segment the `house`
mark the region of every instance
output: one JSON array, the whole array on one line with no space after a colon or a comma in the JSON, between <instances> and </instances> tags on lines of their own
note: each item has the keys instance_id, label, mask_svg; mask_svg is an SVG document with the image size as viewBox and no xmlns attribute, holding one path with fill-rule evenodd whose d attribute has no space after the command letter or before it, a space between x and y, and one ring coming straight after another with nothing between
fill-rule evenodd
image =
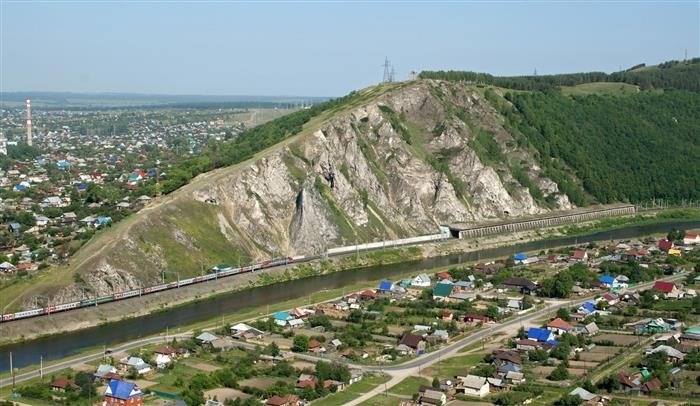
<instances>
[{"instance_id":1,"label":"house","mask_svg":"<svg viewBox=\"0 0 700 406\"><path fill-rule=\"evenodd\" d=\"M541 348L541 344L538 341L530 339L523 339L516 341L516 349L522 351L528 351L535 350Z\"/></svg>"},{"instance_id":2,"label":"house","mask_svg":"<svg viewBox=\"0 0 700 406\"><path fill-rule=\"evenodd\" d=\"M453 286L449 284L438 283L434 286L433 291L433 300L444 300L448 298L452 292Z\"/></svg>"},{"instance_id":3,"label":"house","mask_svg":"<svg viewBox=\"0 0 700 406\"><path fill-rule=\"evenodd\" d=\"M375 299L378 297L376 293L372 290L366 290L360 293L360 298L364 300L371 299Z\"/></svg>"},{"instance_id":4,"label":"house","mask_svg":"<svg viewBox=\"0 0 700 406\"><path fill-rule=\"evenodd\" d=\"M416 335L410 334L404 334L400 340L398 345L404 345L413 350L418 355L422 354L425 350L425 342L422 337Z\"/></svg>"},{"instance_id":5,"label":"house","mask_svg":"<svg viewBox=\"0 0 700 406\"><path fill-rule=\"evenodd\" d=\"M669 360L674 363L677 363L683 359L685 355L683 353L676 349L667 345L660 345L653 349L646 352L647 354L651 354L659 352L665 352Z\"/></svg>"},{"instance_id":6,"label":"house","mask_svg":"<svg viewBox=\"0 0 700 406\"><path fill-rule=\"evenodd\" d=\"M435 405L440 406L445 405L447 401L446 394L440 391L431 389L426 389L420 393L419 397L419 401L421 405Z\"/></svg>"},{"instance_id":7,"label":"house","mask_svg":"<svg viewBox=\"0 0 700 406\"><path fill-rule=\"evenodd\" d=\"M274 323L280 326L286 326L290 320L295 319L288 312L282 311L278 311L280 312L277 312L273 315Z\"/></svg>"},{"instance_id":8,"label":"house","mask_svg":"<svg viewBox=\"0 0 700 406\"><path fill-rule=\"evenodd\" d=\"M390 292L393 288L393 283L390 281L382 280L384 281L381 281L377 290L377 292L381 292L385 293Z\"/></svg>"},{"instance_id":9,"label":"house","mask_svg":"<svg viewBox=\"0 0 700 406\"><path fill-rule=\"evenodd\" d=\"M483 324L489 323L490 322L490 318L488 316L476 314L467 314L463 317L465 322L474 323L480 322Z\"/></svg>"},{"instance_id":10,"label":"house","mask_svg":"<svg viewBox=\"0 0 700 406\"><path fill-rule=\"evenodd\" d=\"M588 254L586 250L576 249L570 256L571 261L582 262L588 260Z\"/></svg>"},{"instance_id":11,"label":"house","mask_svg":"<svg viewBox=\"0 0 700 406\"><path fill-rule=\"evenodd\" d=\"M537 290L537 285L533 282L525 278L512 277L504 280L501 284L502 288L519 291L524 294L531 294Z\"/></svg>"},{"instance_id":12,"label":"house","mask_svg":"<svg viewBox=\"0 0 700 406\"><path fill-rule=\"evenodd\" d=\"M617 289L621 288L621 287L617 279L612 276L608 275L604 275L599 278L599 282L609 289Z\"/></svg>"},{"instance_id":13,"label":"house","mask_svg":"<svg viewBox=\"0 0 700 406\"><path fill-rule=\"evenodd\" d=\"M280 396L274 395L266 401L265 406L298 406L300 403L299 397L296 395L287 395L282 397Z\"/></svg>"},{"instance_id":14,"label":"house","mask_svg":"<svg viewBox=\"0 0 700 406\"><path fill-rule=\"evenodd\" d=\"M657 292L663 294L667 298L679 298L680 293L674 282L660 281L656 281L653 286L652 289Z\"/></svg>"},{"instance_id":15,"label":"house","mask_svg":"<svg viewBox=\"0 0 700 406\"><path fill-rule=\"evenodd\" d=\"M672 248L668 250L668 255L673 256L681 256L681 252L680 249L674 248Z\"/></svg>"},{"instance_id":16,"label":"house","mask_svg":"<svg viewBox=\"0 0 700 406\"><path fill-rule=\"evenodd\" d=\"M142 402L143 394L139 388L133 383L125 381L113 379L109 383L104 393L104 397L103 406L141 406Z\"/></svg>"},{"instance_id":17,"label":"house","mask_svg":"<svg viewBox=\"0 0 700 406\"><path fill-rule=\"evenodd\" d=\"M17 269L16 268L13 264L12 264L8 262L4 262L0 264L0 272L10 273Z\"/></svg>"},{"instance_id":18,"label":"house","mask_svg":"<svg viewBox=\"0 0 700 406\"><path fill-rule=\"evenodd\" d=\"M234 341L231 337L225 336L227 337L218 338L210 343L212 349L220 351L228 351L236 347L236 343Z\"/></svg>"},{"instance_id":19,"label":"house","mask_svg":"<svg viewBox=\"0 0 700 406\"><path fill-rule=\"evenodd\" d=\"M309 388L315 390L318 383L318 380L316 376L307 374L301 374L297 380L296 387L298 389L304 389Z\"/></svg>"},{"instance_id":20,"label":"house","mask_svg":"<svg viewBox=\"0 0 700 406\"><path fill-rule=\"evenodd\" d=\"M151 369L149 364L145 363L144 360L138 357L129 357L124 364L127 369L132 368L139 374L144 374L149 373Z\"/></svg>"},{"instance_id":21,"label":"house","mask_svg":"<svg viewBox=\"0 0 700 406\"><path fill-rule=\"evenodd\" d=\"M696 234L687 232L685 235L683 241L684 245L696 245L700 244L700 234Z\"/></svg>"},{"instance_id":22,"label":"house","mask_svg":"<svg viewBox=\"0 0 700 406\"><path fill-rule=\"evenodd\" d=\"M627 393L639 393L641 387L641 383L639 378L630 375L624 371L619 371L617 377L620 384L620 389Z\"/></svg>"},{"instance_id":23,"label":"house","mask_svg":"<svg viewBox=\"0 0 700 406\"><path fill-rule=\"evenodd\" d=\"M449 337L449 332L448 334L447 330L438 329L434 331L430 337L434 337L437 341L444 341L444 342L448 341Z\"/></svg>"},{"instance_id":24,"label":"house","mask_svg":"<svg viewBox=\"0 0 700 406\"><path fill-rule=\"evenodd\" d=\"M100 364L93 375L97 379L104 380L108 378L111 379L119 379L115 377L118 376L116 367L106 364Z\"/></svg>"},{"instance_id":25,"label":"house","mask_svg":"<svg viewBox=\"0 0 700 406\"><path fill-rule=\"evenodd\" d=\"M554 341L555 337L554 333L547 329L532 327L528 329L528 339L535 340L539 342L550 342Z\"/></svg>"},{"instance_id":26,"label":"house","mask_svg":"<svg viewBox=\"0 0 700 406\"><path fill-rule=\"evenodd\" d=\"M428 287L431 285L431 280L429 276L425 273L421 273L412 279L410 285L413 287L421 288Z\"/></svg>"},{"instance_id":27,"label":"house","mask_svg":"<svg viewBox=\"0 0 700 406\"><path fill-rule=\"evenodd\" d=\"M522 372L514 371L507 371L504 377L505 380L509 381L514 384L519 384L525 382L525 378L523 373Z\"/></svg>"},{"instance_id":28,"label":"house","mask_svg":"<svg viewBox=\"0 0 700 406\"><path fill-rule=\"evenodd\" d=\"M447 280L451 281L452 280L452 276L447 272L441 272L437 274L438 279L443 280Z\"/></svg>"},{"instance_id":29,"label":"house","mask_svg":"<svg viewBox=\"0 0 700 406\"><path fill-rule=\"evenodd\" d=\"M482 398L488 395L490 391L489 384L486 378L478 376L472 375L468 375L464 377L459 377L461 384L459 389L466 395L471 396L478 397Z\"/></svg>"},{"instance_id":30,"label":"house","mask_svg":"<svg viewBox=\"0 0 700 406\"><path fill-rule=\"evenodd\" d=\"M154 354L160 354L169 356L170 358L174 358L177 354L177 350L169 345L163 345L154 349Z\"/></svg>"},{"instance_id":31,"label":"house","mask_svg":"<svg viewBox=\"0 0 700 406\"><path fill-rule=\"evenodd\" d=\"M172 361L172 357L168 354L156 353L154 356L154 361L158 369L163 369L167 367Z\"/></svg>"},{"instance_id":32,"label":"house","mask_svg":"<svg viewBox=\"0 0 700 406\"><path fill-rule=\"evenodd\" d=\"M584 326L582 333L591 336L598 334L599 330L598 325L594 322L592 322Z\"/></svg>"},{"instance_id":33,"label":"house","mask_svg":"<svg viewBox=\"0 0 700 406\"><path fill-rule=\"evenodd\" d=\"M329 390L334 387L336 392L341 392L345 390L347 385L343 382L335 380L328 379L323 381L322 386L324 389L328 389Z\"/></svg>"},{"instance_id":34,"label":"house","mask_svg":"<svg viewBox=\"0 0 700 406\"><path fill-rule=\"evenodd\" d=\"M599 396L584 389L579 386L569 393L572 396L579 396L582 400L584 405L596 405L601 398Z\"/></svg>"},{"instance_id":35,"label":"house","mask_svg":"<svg viewBox=\"0 0 700 406\"><path fill-rule=\"evenodd\" d=\"M547 328L551 331L557 334L562 334L566 332L571 332L575 330L573 326L567 322L560 318L556 318L547 324Z\"/></svg>"},{"instance_id":36,"label":"house","mask_svg":"<svg viewBox=\"0 0 700 406\"><path fill-rule=\"evenodd\" d=\"M673 241L667 239L663 239L658 242L657 247L658 245L659 250L667 252L674 247L674 245Z\"/></svg>"},{"instance_id":37,"label":"house","mask_svg":"<svg viewBox=\"0 0 700 406\"><path fill-rule=\"evenodd\" d=\"M9 223L8 224L8 231L11 233L16 235L19 234L21 227L20 223L15 222L11 222Z\"/></svg>"},{"instance_id":38,"label":"house","mask_svg":"<svg viewBox=\"0 0 700 406\"><path fill-rule=\"evenodd\" d=\"M518 310L518 311L522 309L522 301L518 299L509 299L507 304L507 308L509 309Z\"/></svg>"},{"instance_id":39,"label":"house","mask_svg":"<svg viewBox=\"0 0 700 406\"><path fill-rule=\"evenodd\" d=\"M662 383L658 378L654 378L642 384L641 388L641 392L647 395L651 394L653 392L660 390L662 387Z\"/></svg>"},{"instance_id":40,"label":"house","mask_svg":"<svg viewBox=\"0 0 700 406\"><path fill-rule=\"evenodd\" d=\"M598 311L595 305L591 302L585 302L577 309L577 313L585 315L589 315L594 314Z\"/></svg>"},{"instance_id":41,"label":"house","mask_svg":"<svg viewBox=\"0 0 700 406\"><path fill-rule=\"evenodd\" d=\"M64 392L67 390L74 390L79 388L74 382L74 381L66 376L63 375L56 378L51 384L51 390L58 392Z\"/></svg>"},{"instance_id":42,"label":"house","mask_svg":"<svg viewBox=\"0 0 700 406\"><path fill-rule=\"evenodd\" d=\"M246 341L252 340L256 341L261 340L265 333L244 323L239 323L231 327L231 331L232 337L238 339Z\"/></svg>"},{"instance_id":43,"label":"house","mask_svg":"<svg viewBox=\"0 0 700 406\"><path fill-rule=\"evenodd\" d=\"M204 332L194 338L199 341L202 346L206 345L211 346L211 343L216 340L220 338L219 337L211 333L207 332Z\"/></svg>"}]
</instances>

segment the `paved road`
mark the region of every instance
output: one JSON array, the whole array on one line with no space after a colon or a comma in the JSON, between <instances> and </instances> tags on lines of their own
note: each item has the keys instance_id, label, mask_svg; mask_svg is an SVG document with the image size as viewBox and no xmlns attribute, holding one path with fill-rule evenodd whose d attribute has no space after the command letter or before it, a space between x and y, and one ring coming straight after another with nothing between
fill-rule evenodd
<instances>
[{"instance_id":1,"label":"paved road","mask_svg":"<svg viewBox=\"0 0 700 406\"><path fill-rule=\"evenodd\" d=\"M358 399L367 400L370 394L382 393L384 386L390 387L396 384L406 376L417 374L419 368L425 368L437 362L441 359L453 355L463 348L497 332L505 330L519 324L528 322L555 311L561 307L573 307L591 299L589 297L570 301L559 301L539 310L525 314L519 317L501 324L493 326L475 333L440 349L401 364L382 366L370 366L355 364L349 364L350 367L362 369L366 371L382 371L392 376L391 381ZM190 338L193 332L187 332L176 335L157 336L136 340L109 348L114 352L125 352L143 346L177 338ZM96 352L56 363L43 368L44 375L49 375L54 372L100 358L105 355L101 352ZM19 374L15 378L15 382L20 383L40 376L40 370L38 369ZM306 354L295 354L298 358L311 361L326 360L330 359ZM649 282L635 287L631 291L644 290L650 288L654 282ZM0 379L0 387L12 385L12 378ZM663 278L663 280L674 280L684 278L684 273ZM248 344L244 347L256 348L253 344ZM360 404L352 402L348 404Z\"/></svg>"}]
</instances>

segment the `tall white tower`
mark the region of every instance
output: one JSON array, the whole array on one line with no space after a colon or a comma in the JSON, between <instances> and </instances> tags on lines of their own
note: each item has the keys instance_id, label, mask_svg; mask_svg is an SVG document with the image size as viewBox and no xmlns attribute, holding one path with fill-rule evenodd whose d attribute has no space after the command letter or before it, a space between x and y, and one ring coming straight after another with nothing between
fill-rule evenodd
<instances>
[{"instance_id":1,"label":"tall white tower","mask_svg":"<svg viewBox=\"0 0 700 406\"><path fill-rule=\"evenodd\" d=\"M30 99L28 96L26 99L26 125L27 135L26 139L27 145L31 146L32 144L32 129L31 112Z\"/></svg>"}]
</instances>

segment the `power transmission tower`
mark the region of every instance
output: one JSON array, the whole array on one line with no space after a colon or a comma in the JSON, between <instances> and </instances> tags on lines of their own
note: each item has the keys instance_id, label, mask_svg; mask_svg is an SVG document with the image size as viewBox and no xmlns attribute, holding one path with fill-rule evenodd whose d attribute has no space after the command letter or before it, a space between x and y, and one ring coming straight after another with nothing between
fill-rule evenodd
<instances>
[{"instance_id":1,"label":"power transmission tower","mask_svg":"<svg viewBox=\"0 0 700 406\"><path fill-rule=\"evenodd\" d=\"M390 63L387 56L386 58L385 56L385 61L383 65L384 69L383 78L383 82L387 83L392 81L392 68Z\"/></svg>"}]
</instances>

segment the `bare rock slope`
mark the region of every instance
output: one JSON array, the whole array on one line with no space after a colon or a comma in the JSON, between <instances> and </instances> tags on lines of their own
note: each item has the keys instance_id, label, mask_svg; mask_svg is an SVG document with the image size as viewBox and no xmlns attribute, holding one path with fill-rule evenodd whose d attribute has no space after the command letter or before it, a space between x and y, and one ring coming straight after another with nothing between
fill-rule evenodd
<instances>
[{"instance_id":1,"label":"bare rock slope","mask_svg":"<svg viewBox=\"0 0 700 406\"><path fill-rule=\"evenodd\" d=\"M571 208L571 204L555 183L541 173L535 156L527 149L519 149L514 138L504 126L502 117L483 95L483 90L465 85L435 81L416 81L394 86L364 101L307 124L301 134L261 154L254 160L217 171L216 176L205 174L169 197L157 209L147 210L129 219L130 223L103 236L84 249L96 251L77 264L81 287L71 285L54 294L63 299L94 296L151 284L162 279L198 275L217 263L247 263L273 257L317 254L332 246L434 233L440 224L473 223L509 216L513 217Z\"/></svg>"}]
</instances>

